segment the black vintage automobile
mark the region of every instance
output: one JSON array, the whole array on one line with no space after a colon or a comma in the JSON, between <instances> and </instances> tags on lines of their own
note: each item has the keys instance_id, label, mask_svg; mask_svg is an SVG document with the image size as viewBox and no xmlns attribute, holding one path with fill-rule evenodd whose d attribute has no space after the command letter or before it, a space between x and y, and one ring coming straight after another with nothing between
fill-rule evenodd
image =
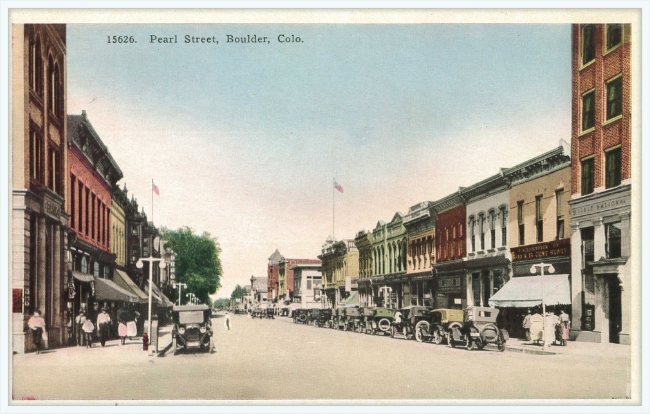
<instances>
[{"instance_id":1,"label":"black vintage automobile","mask_svg":"<svg viewBox=\"0 0 650 414\"><path fill-rule=\"evenodd\" d=\"M399 309L401 316L401 322L392 321L391 337L402 336L406 339L410 339L414 337L416 333L416 327L419 322L424 321L428 321L430 317L430 309L422 306L410 306Z\"/></svg>"},{"instance_id":2,"label":"black vintage automobile","mask_svg":"<svg viewBox=\"0 0 650 414\"><path fill-rule=\"evenodd\" d=\"M449 325L447 340L450 347L461 346L469 350L477 349L482 349L488 344L495 344L502 353L505 349L505 344L509 337L507 331L503 329L499 329L496 322L499 311L497 308L470 306L464 310L464 320L462 324L459 322L454 322Z\"/></svg>"},{"instance_id":3,"label":"black vintage automobile","mask_svg":"<svg viewBox=\"0 0 650 414\"><path fill-rule=\"evenodd\" d=\"M325 327L329 326L330 323L331 325L332 313L332 309L328 308L324 308L326 309L321 309L319 313L319 319L315 321L315 325L319 327Z\"/></svg>"},{"instance_id":4,"label":"black vintage automobile","mask_svg":"<svg viewBox=\"0 0 650 414\"><path fill-rule=\"evenodd\" d=\"M308 323L311 325L316 325L317 323L320 319L320 314L322 310L323 309L316 308L312 308L309 310L309 314Z\"/></svg>"},{"instance_id":5,"label":"black vintage automobile","mask_svg":"<svg viewBox=\"0 0 650 414\"><path fill-rule=\"evenodd\" d=\"M348 330L357 332L361 333L361 318L360 309L357 307L348 307L342 309L344 330Z\"/></svg>"},{"instance_id":6,"label":"black vintage automobile","mask_svg":"<svg viewBox=\"0 0 650 414\"><path fill-rule=\"evenodd\" d=\"M265 310L265 317L269 319L275 319L275 308L271 306L268 306Z\"/></svg>"},{"instance_id":7,"label":"black vintage automobile","mask_svg":"<svg viewBox=\"0 0 650 414\"><path fill-rule=\"evenodd\" d=\"M172 318L173 322L172 333L172 343L171 347L174 355L179 351L193 348L208 352L212 351L213 345L213 333L211 321L211 313L210 309L206 304L196 305L173 306L172 311Z\"/></svg>"},{"instance_id":8,"label":"black vintage automobile","mask_svg":"<svg viewBox=\"0 0 650 414\"><path fill-rule=\"evenodd\" d=\"M306 324L308 323L309 315L309 309L299 308L293 310L293 322L296 323Z\"/></svg>"}]
</instances>

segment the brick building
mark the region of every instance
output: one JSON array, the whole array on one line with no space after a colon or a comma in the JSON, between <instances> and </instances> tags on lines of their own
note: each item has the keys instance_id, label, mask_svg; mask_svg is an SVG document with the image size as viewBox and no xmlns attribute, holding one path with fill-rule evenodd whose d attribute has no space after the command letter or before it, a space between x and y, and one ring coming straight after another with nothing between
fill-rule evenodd
<instances>
[{"instance_id":1,"label":"brick building","mask_svg":"<svg viewBox=\"0 0 650 414\"><path fill-rule=\"evenodd\" d=\"M278 298L285 301L293 301L294 297L294 284L293 271L292 267L299 264L313 264L320 265L321 261L317 259L282 259L278 266Z\"/></svg>"},{"instance_id":2,"label":"brick building","mask_svg":"<svg viewBox=\"0 0 650 414\"><path fill-rule=\"evenodd\" d=\"M61 24L12 24L12 85L12 257L12 346L14 352L24 353L35 349L26 325L29 315L36 310L41 312L46 322L50 347L62 346L67 342L69 333L66 327L70 319L66 304L65 287L68 281L67 236L68 218L65 201L67 183L66 176L67 151L66 138L66 26Z\"/></svg>"},{"instance_id":3,"label":"brick building","mask_svg":"<svg viewBox=\"0 0 650 414\"><path fill-rule=\"evenodd\" d=\"M572 338L583 341L630 343L630 306L631 272L630 268L631 158L631 26L623 24L577 24L572 27L572 177L571 200L572 287L573 295L572 318Z\"/></svg>"}]
</instances>

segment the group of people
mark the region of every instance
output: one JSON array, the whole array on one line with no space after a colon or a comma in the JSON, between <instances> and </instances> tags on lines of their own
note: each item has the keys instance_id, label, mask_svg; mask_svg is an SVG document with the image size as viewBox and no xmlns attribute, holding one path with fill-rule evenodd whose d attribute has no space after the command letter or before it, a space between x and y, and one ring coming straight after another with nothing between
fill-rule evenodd
<instances>
[{"instance_id":1,"label":"group of people","mask_svg":"<svg viewBox=\"0 0 650 414\"><path fill-rule=\"evenodd\" d=\"M108 312L108 308L105 306L101 308L101 312L97 316L94 324L90 318L83 309L75 319L76 329L76 342L77 346L81 346L92 347L93 337L96 331L102 347L104 347L106 342L110 335L110 331L112 324L112 320ZM137 336L137 328L136 323L139 313L125 308L118 311L118 335L120 339L120 343L124 345L127 337L133 337Z\"/></svg>"},{"instance_id":2,"label":"group of people","mask_svg":"<svg viewBox=\"0 0 650 414\"><path fill-rule=\"evenodd\" d=\"M568 314L562 309L557 317L557 323L555 327L556 331L555 332L556 339L560 340L564 344L569 339L570 323L570 319ZM530 309L529 309L526 316L524 317L522 325L524 329L525 333L525 341L531 341L531 329L533 325L533 316Z\"/></svg>"}]
</instances>

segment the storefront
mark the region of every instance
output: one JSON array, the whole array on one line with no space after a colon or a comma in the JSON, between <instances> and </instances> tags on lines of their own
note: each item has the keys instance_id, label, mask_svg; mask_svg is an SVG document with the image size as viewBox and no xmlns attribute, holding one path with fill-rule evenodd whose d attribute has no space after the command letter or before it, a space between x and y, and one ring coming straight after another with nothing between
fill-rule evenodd
<instances>
[{"instance_id":1,"label":"storefront","mask_svg":"<svg viewBox=\"0 0 650 414\"><path fill-rule=\"evenodd\" d=\"M455 261L440 263L434 265L435 272L436 288L435 307L443 309L463 309L467 307L469 298L467 279L467 271L465 267L465 261L460 260Z\"/></svg>"}]
</instances>

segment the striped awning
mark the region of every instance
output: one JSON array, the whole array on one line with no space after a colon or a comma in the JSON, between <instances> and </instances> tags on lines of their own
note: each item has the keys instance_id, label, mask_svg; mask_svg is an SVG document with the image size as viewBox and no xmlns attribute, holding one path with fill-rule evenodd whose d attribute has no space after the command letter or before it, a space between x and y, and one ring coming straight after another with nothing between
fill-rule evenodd
<instances>
[{"instance_id":1,"label":"striped awning","mask_svg":"<svg viewBox=\"0 0 650 414\"><path fill-rule=\"evenodd\" d=\"M145 301L129 291L119 286L114 282L112 280L95 277L95 299L101 301L118 301L134 303L142 303Z\"/></svg>"},{"instance_id":2,"label":"striped awning","mask_svg":"<svg viewBox=\"0 0 650 414\"><path fill-rule=\"evenodd\" d=\"M507 283L493 296L488 301L490 306L501 307L534 307L542 304L542 291L545 305L571 305L569 274L562 275L535 276L521 277L514 277Z\"/></svg>"}]
</instances>

